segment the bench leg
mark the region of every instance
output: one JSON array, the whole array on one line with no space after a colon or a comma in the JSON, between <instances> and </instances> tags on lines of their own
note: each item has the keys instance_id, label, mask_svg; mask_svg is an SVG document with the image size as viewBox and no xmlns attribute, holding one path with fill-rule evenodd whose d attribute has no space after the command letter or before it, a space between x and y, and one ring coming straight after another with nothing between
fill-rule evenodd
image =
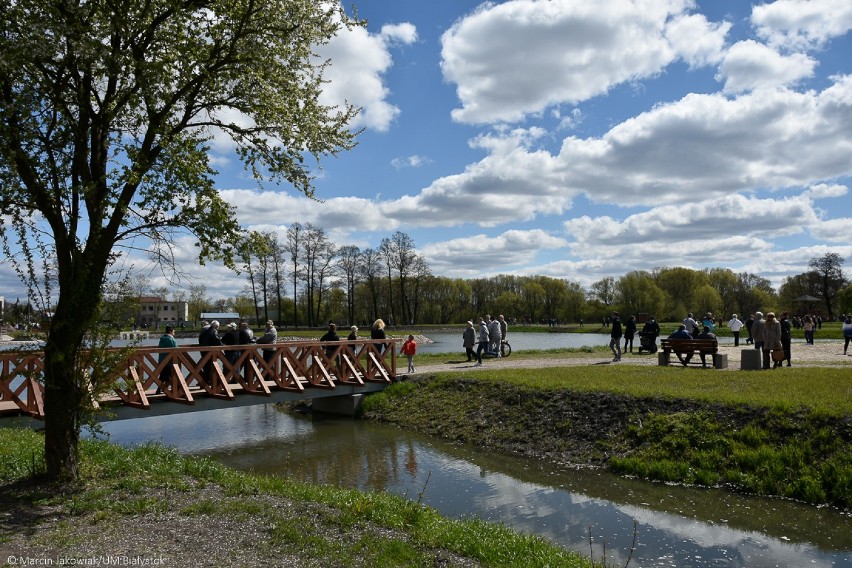
<instances>
[{"instance_id":1,"label":"bench leg","mask_svg":"<svg viewBox=\"0 0 852 568\"><path fill-rule=\"evenodd\" d=\"M669 352L663 351L657 351L658 359L658 366L669 366L670 362Z\"/></svg>"}]
</instances>

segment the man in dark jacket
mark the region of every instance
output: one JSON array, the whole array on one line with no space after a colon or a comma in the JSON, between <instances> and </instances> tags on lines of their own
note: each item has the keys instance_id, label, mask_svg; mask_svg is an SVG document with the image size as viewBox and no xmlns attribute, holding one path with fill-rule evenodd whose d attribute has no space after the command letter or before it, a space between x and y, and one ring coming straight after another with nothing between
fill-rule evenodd
<instances>
[{"instance_id":1,"label":"man in dark jacket","mask_svg":"<svg viewBox=\"0 0 852 568\"><path fill-rule=\"evenodd\" d=\"M199 337L199 342L200 346L204 347L219 346L223 345L222 341L218 334L219 322L215 320L211 322L210 326L202 331ZM211 382L212 378L215 355L204 365L202 373L203 377L207 383ZM207 354L205 352L202 357Z\"/></svg>"},{"instance_id":2,"label":"man in dark jacket","mask_svg":"<svg viewBox=\"0 0 852 568\"><path fill-rule=\"evenodd\" d=\"M783 312L780 319L781 329L781 341L785 356L786 364L789 368L791 365L791 323L788 317L788 312Z\"/></svg>"},{"instance_id":3,"label":"man in dark jacket","mask_svg":"<svg viewBox=\"0 0 852 568\"><path fill-rule=\"evenodd\" d=\"M618 312L613 312L611 322L611 340L609 346L614 355L613 362L617 362L621 360L621 339L623 335L622 327L620 317Z\"/></svg>"}]
</instances>

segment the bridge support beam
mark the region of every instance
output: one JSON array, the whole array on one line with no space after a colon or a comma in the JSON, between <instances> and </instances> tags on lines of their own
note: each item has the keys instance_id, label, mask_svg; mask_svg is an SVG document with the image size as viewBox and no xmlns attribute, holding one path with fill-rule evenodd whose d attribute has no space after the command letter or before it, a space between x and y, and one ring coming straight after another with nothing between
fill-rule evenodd
<instances>
[{"instance_id":1,"label":"bridge support beam","mask_svg":"<svg viewBox=\"0 0 852 568\"><path fill-rule=\"evenodd\" d=\"M354 417L363 402L364 394L351 394L353 395L336 396L313 399L312 404L313 412L341 416Z\"/></svg>"}]
</instances>

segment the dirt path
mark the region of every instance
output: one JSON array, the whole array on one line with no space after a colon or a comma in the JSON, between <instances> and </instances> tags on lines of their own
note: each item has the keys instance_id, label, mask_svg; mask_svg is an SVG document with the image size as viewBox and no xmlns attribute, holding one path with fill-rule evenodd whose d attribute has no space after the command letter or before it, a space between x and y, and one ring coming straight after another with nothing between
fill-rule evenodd
<instances>
[{"instance_id":1,"label":"dirt path","mask_svg":"<svg viewBox=\"0 0 852 568\"><path fill-rule=\"evenodd\" d=\"M543 368L561 366L600 364L625 365L658 365L657 354L647 354L625 353L620 362L613 362L609 352L596 352L587 354L567 354L563 357L531 358L524 359L513 356L506 358L484 360L482 367L475 366L475 362L468 363L462 355L447 357L453 360L445 364L420 366L415 363L417 374L424 374L451 371L468 371L489 368ZM810 345L795 342L792 346L792 365L810 367L838 367L852 369L852 355L847 356L843 354L843 341L827 341ZM728 370L739 370L741 366L741 353L745 346L721 345L718 352L728 355ZM676 358L672 356L672 361L677 364Z\"/></svg>"}]
</instances>

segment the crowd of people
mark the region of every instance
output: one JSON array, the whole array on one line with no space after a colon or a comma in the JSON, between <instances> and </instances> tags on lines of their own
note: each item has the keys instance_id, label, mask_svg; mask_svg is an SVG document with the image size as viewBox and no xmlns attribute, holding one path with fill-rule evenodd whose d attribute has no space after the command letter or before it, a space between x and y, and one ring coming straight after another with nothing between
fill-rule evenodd
<instances>
[{"instance_id":1,"label":"crowd of people","mask_svg":"<svg viewBox=\"0 0 852 568\"><path fill-rule=\"evenodd\" d=\"M741 333L744 328L747 334L745 345L752 345L761 352L762 357L761 368L766 369L792 365L792 329L803 329L806 344L814 344L814 330L821 328L823 321L821 317L808 315L791 318L787 312L782 312L778 318L774 312L769 312L765 315L759 311L747 317L745 321L740 320L736 313L726 322L733 338L735 347L739 347ZM628 351L633 352L633 342L637 327L635 316L630 316L623 325L619 312L613 312L605 321L611 327L609 347L613 355L613 362L621 361L622 353ZM708 312L700 321L692 313L688 313L676 330L667 337L671 339L711 339L717 342L714 331L723 320ZM640 333L640 353L644 346L650 351L656 351L656 340L660 333L660 328L654 316L649 317ZM849 345L852 341L852 315L844 315L842 325L844 340L844 354L847 354ZM691 354L685 356L688 363ZM701 354L702 364L706 362ZM621 342L623 338L624 344L622 348Z\"/></svg>"},{"instance_id":2,"label":"crowd of people","mask_svg":"<svg viewBox=\"0 0 852 568\"><path fill-rule=\"evenodd\" d=\"M467 321L467 326L462 335L463 339L463 346L466 352L468 363L475 358L477 362L476 366L482 365L482 354L495 357L502 357L502 345L506 338L508 330L508 323L502 314L493 319L489 313L482 317L478 317L478 342L476 338L473 321ZM472 351L475 344L477 345L476 352Z\"/></svg>"},{"instance_id":3,"label":"crowd of people","mask_svg":"<svg viewBox=\"0 0 852 568\"><path fill-rule=\"evenodd\" d=\"M727 322L736 347L740 346L740 336L744 328L747 335L745 342L761 352L763 369L792 366L791 329L803 328L806 344L813 344L815 330L822 326L822 318L807 315L791 318L787 312L782 312L779 319L772 311L765 315L759 311L742 321L735 312ZM483 355L501 358L501 347L507 338L508 322L502 314L493 319L490 314L477 318L477 326L469 320L461 337L468 363L476 359L476 366L482 365ZM203 322L198 339L200 346L236 346L258 344L266 346L262 349L264 361L270 362L274 356L277 331L272 321L266 321L264 334L257 339L246 321L228 324L226 333L219 336L219 321ZM637 318L632 315L622 324L620 313L614 312L604 320L611 327L609 347L613 355L613 362L621 361L623 352L634 352L634 339L637 334ZM689 312L676 331L669 335L669 339L709 339L717 341L714 329L723 321L709 312L699 321ZM645 320L638 334L640 338L639 351L656 352L656 341L662 331L653 314ZM407 358L409 374L415 372L414 359L417 349L417 344L413 335L408 335L399 352ZM177 347L174 326L167 326L158 346L163 349ZM852 314L843 316L844 356L852 342ZM370 340L386 340L385 322L378 318L370 327ZM341 341L335 322L329 322L327 331L319 340L325 342ZM225 358L234 366L238 360L242 349L225 349ZM213 370L212 359L205 364L202 373L206 380L210 380ZM357 326L352 325L347 340L351 341L359 339ZM167 381L171 379L171 367L165 367L160 378ZM337 348L327 345L326 353L330 358ZM378 348L381 355L387 347L388 343L381 343ZM705 354L699 352L703 365L706 366ZM160 363L168 356L164 351L159 357ZM688 363L693 354L687 354L685 359Z\"/></svg>"},{"instance_id":4,"label":"crowd of people","mask_svg":"<svg viewBox=\"0 0 852 568\"><path fill-rule=\"evenodd\" d=\"M243 320L238 323L232 322L226 325L226 331L220 335L220 321L201 321L201 330L198 336L198 346L209 347L221 346L226 348L223 352L226 359L232 367L236 365L245 345L260 345L264 361L270 364L276 352L275 344L279 337L273 321L266 321L264 334L256 338L247 321ZM173 325L167 325L158 343L158 348L176 348L175 329ZM413 357L416 351L416 344L412 335L404 344L401 353L408 357L409 365L409 372L414 372ZM385 323L378 318L371 327L370 338L376 340L386 340ZM325 342L341 341L336 332L336 324L330 321L327 331L319 340ZM202 375L207 382L212 381L214 370L214 358L209 358L202 368ZM172 365L164 367L160 377L163 382L170 382L172 375ZM347 340L358 340L358 327L353 325ZM381 355L387 349L388 343L380 343L377 347ZM336 347L326 346L326 355L332 357ZM164 351L159 354L159 363L163 362L169 355ZM233 368L236 373L246 370Z\"/></svg>"}]
</instances>

